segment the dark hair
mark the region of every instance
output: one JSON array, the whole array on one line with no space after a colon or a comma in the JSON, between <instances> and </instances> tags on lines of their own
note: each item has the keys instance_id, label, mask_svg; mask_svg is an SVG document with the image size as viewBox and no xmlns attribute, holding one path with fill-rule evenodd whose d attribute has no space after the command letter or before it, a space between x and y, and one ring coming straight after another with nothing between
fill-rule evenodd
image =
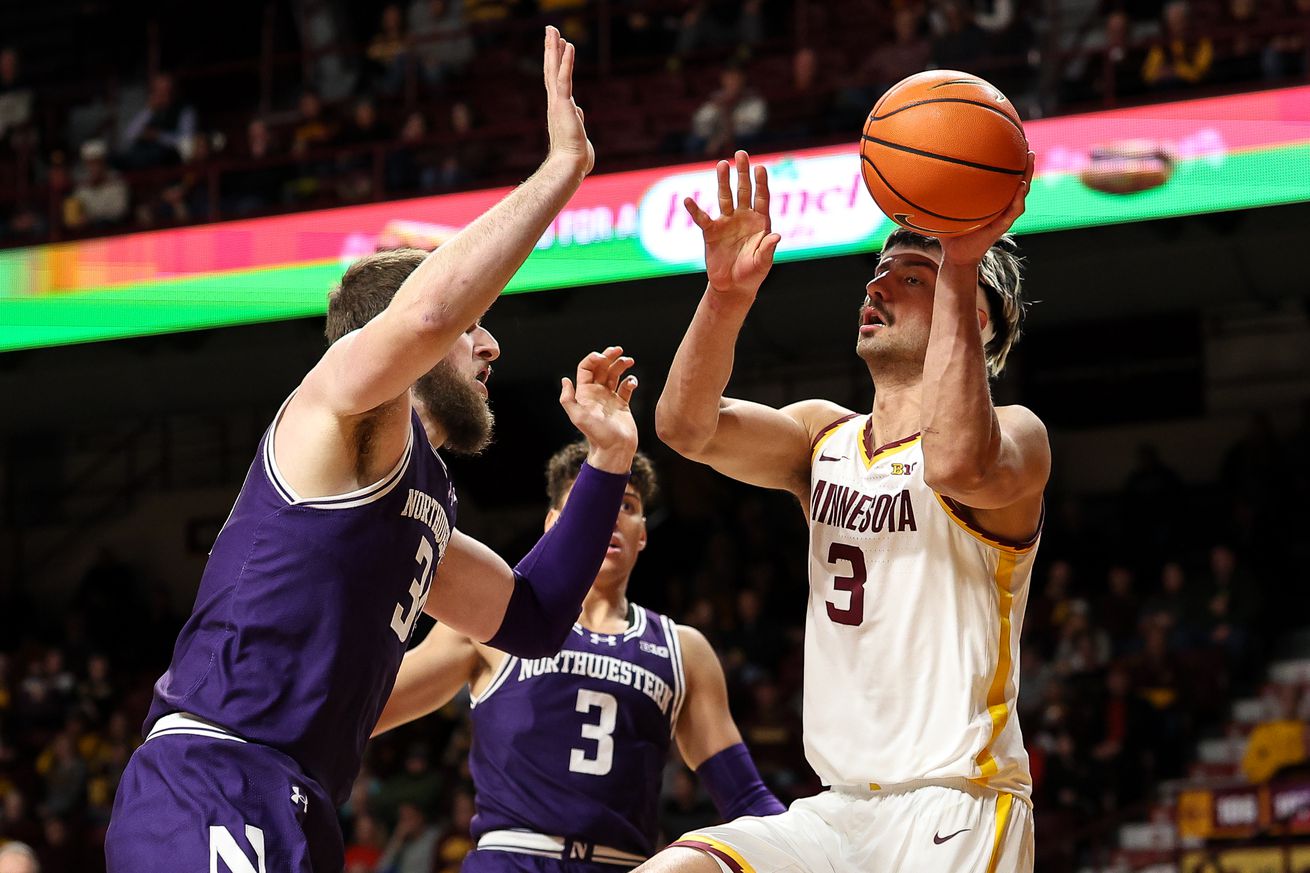
<instances>
[{"instance_id":1,"label":"dark hair","mask_svg":"<svg viewBox=\"0 0 1310 873\"><path fill-rule=\"evenodd\" d=\"M419 249L408 248L384 251L369 255L355 262L345 272L338 287L329 293L325 335L330 345L343 336L363 326L386 309L402 284L426 257L428 253Z\"/></svg>"},{"instance_id":2,"label":"dark hair","mask_svg":"<svg viewBox=\"0 0 1310 873\"><path fill-rule=\"evenodd\" d=\"M1006 233L985 253L979 267L979 281L989 306L989 321L996 330L991 340L983 347L988 373L994 377L1001 374L1010 351L1021 335L1021 326L1028 305L1022 295L1022 259L1018 254L1018 247L1012 236ZM898 227L888 237L883 247L884 251L898 245L930 251L940 251L941 245L937 239Z\"/></svg>"},{"instance_id":3,"label":"dark hair","mask_svg":"<svg viewBox=\"0 0 1310 873\"><path fill-rule=\"evenodd\" d=\"M586 440L579 440L565 446L554 454L547 463L546 473L548 497L552 508L558 509L562 506L566 493L576 479L590 451ZM658 487L654 468L649 458L643 452L636 452L633 461L630 481L642 502L643 506L648 508L658 493Z\"/></svg>"}]
</instances>

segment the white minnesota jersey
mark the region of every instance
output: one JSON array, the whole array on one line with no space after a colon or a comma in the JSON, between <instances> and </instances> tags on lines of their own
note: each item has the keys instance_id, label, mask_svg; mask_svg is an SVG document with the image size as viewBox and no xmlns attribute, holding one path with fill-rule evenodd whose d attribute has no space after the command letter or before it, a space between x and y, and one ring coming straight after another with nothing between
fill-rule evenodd
<instances>
[{"instance_id":1,"label":"white minnesota jersey","mask_svg":"<svg viewBox=\"0 0 1310 873\"><path fill-rule=\"evenodd\" d=\"M826 785L890 784L958 777L1026 798L1031 794L1031 775L1015 710L1019 676L1019 638L1037 542L1006 543L970 526L949 499L936 494L923 480L923 455L917 435L875 450L869 416L852 416L832 424L816 441L811 466L809 575L804 694L804 741L808 760Z\"/></svg>"}]
</instances>

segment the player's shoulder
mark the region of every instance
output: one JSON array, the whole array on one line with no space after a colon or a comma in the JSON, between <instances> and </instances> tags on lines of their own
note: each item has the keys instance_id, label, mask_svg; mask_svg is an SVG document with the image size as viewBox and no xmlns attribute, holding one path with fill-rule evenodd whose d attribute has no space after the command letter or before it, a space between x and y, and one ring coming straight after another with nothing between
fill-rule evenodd
<instances>
[{"instance_id":1,"label":"player's shoulder","mask_svg":"<svg viewBox=\"0 0 1310 873\"><path fill-rule=\"evenodd\" d=\"M681 648L684 664L689 671L696 667L719 666L718 657L708 639L699 629L688 625L674 623L674 630L677 635L679 647Z\"/></svg>"},{"instance_id":2,"label":"player's shoulder","mask_svg":"<svg viewBox=\"0 0 1310 873\"><path fill-rule=\"evenodd\" d=\"M823 399L814 398L798 401L783 407L783 411L801 424L805 429L812 442L825 432L845 421L855 417L860 414L834 402Z\"/></svg>"},{"instance_id":3,"label":"player's shoulder","mask_svg":"<svg viewBox=\"0 0 1310 873\"><path fill-rule=\"evenodd\" d=\"M995 408L998 422L1011 437L1022 436L1044 440L1048 439L1046 427L1039 417L1030 409L1024 406L1016 405L1000 406Z\"/></svg>"}]
</instances>

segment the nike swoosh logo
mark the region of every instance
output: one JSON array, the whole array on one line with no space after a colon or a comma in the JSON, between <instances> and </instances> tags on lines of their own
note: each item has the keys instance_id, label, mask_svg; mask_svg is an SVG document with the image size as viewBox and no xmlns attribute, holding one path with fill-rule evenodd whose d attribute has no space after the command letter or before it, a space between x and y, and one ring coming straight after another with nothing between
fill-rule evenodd
<instances>
[{"instance_id":1,"label":"nike swoosh logo","mask_svg":"<svg viewBox=\"0 0 1310 873\"><path fill-rule=\"evenodd\" d=\"M970 828L965 828L944 837L935 834L933 838L933 843L939 845L948 841L961 833L971 830Z\"/></svg>"},{"instance_id":2,"label":"nike swoosh logo","mask_svg":"<svg viewBox=\"0 0 1310 873\"><path fill-rule=\"evenodd\" d=\"M837 457L833 457L822 454L818 457L817 461L824 462L822 461L833 462L840 461L845 459L845 456Z\"/></svg>"}]
</instances>

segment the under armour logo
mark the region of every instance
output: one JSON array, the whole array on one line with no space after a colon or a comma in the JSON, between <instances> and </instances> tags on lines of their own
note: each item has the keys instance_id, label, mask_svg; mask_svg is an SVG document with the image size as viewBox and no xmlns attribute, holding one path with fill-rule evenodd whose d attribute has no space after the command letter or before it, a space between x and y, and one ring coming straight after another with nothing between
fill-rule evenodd
<instances>
[{"instance_id":1,"label":"under armour logo","mask_svg":"<svg viewBox=\"0 0 1310 873\"><path fill-rule=\"evenodd\" d=\"M300 786L292 785L291 800L292 803L300 807L302 812L307 814L308 810L308 797L301 792Z\"/></svg>"},{"instance_id":2,"label":"under armour logo","mask_svg":"<svg viewBox=\"0 0 1310 873\"><path fill-rule=\"evenodd\" d=\"M590 632L590 640L593 645L597 645L604 642L611 646L617 646L617 638L614 634L606 635L599 634L595 632Z\"/></svg>"}]
</instances>

